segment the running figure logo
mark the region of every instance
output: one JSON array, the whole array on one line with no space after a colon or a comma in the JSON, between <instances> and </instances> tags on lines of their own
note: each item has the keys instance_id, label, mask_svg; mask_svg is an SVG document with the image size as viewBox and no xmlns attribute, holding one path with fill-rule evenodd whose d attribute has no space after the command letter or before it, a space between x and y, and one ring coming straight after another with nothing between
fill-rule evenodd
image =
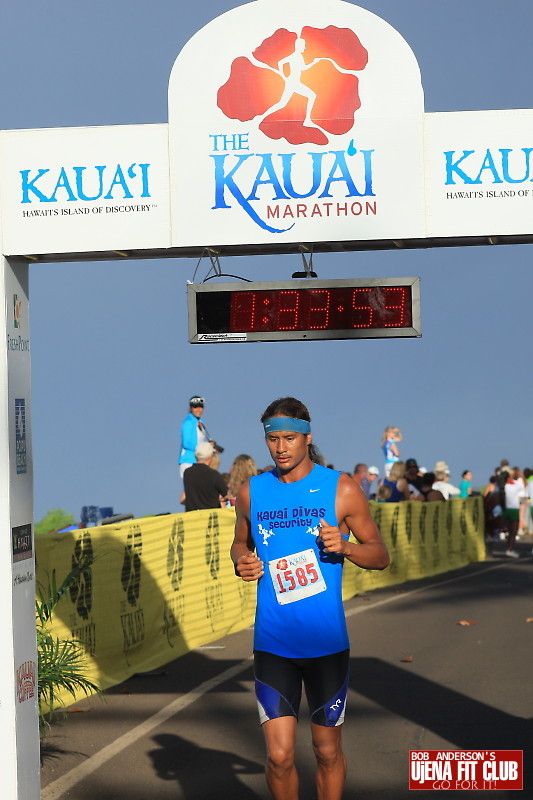
<instances>
[{"instance_id":1,"label":"running figure logo","mask_svg":"<svg viewBox=\"0 0 533 800\"><path fill-rule=\"evenodd\" d=\"M324 29L304 27L300 34L281 28L257 47L250 58L242 56L232 61L230 79L218 90L217 105L228 118L243 121L255 120L260 130L270 139L284 139L291 144L311 143L325 146L330 142L327 134L338 135L347 133L354 125L356 112L361 106L356 72L365 69L369 54L353 31L330 26Z\"/></svg>"},{"instance_id":2,"label":"running figure logo","mask_svg":"<svg viewBox=\"0 0 533 800\"><path fill-rule=\"evenodd\" d=\"M262 526L262 524L259 524L258 531L259 535L263 536L263 544L267 546L268 546L268 539L273 536L275 535L273 531L269 529Z\"/></svg>"}]
</instances>

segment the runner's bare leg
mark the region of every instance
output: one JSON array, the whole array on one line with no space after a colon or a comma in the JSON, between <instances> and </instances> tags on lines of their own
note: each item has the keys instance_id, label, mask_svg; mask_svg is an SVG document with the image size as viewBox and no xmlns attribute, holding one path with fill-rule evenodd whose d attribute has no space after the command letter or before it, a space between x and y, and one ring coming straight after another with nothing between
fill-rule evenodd
<instances>
[{"instance_id":1,"label":"runner's bare leg","mask_svg":"<svg viewBox=\"0 0 533 800\"><path fill-rule=\"evenodd\" d=\"M271 793L275 800L298 800L298 777L295 765L295 747L297 724L296 718L289 716L269 720L262 725L267 747L266 780Z\"/></svg>"},{"instance_id":2,"label":"runner's bare leg","mask_svg":"<svg viewBox=\"0 0 533 800\"><path fill-rule=\"evenodd\" d=\"M346 759L342 750L342 743L341 738L342 726L330 727L321 726L311 723L313 747L317 763L317 792L318 800L341 800L344 788L346 775Z\"/></svg>"}]
</instances>

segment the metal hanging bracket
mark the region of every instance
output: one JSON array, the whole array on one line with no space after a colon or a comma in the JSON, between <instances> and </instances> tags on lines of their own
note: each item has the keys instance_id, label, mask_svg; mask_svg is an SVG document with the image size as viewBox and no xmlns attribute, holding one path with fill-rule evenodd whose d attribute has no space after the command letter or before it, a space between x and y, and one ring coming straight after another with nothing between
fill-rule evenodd
<instances>
[{"instance_id":1,"label":"metal hanging bracket","mask_svg":"<svg viewBox=\"0 0 533 800\"><path fill-rule=\"evenodd\" d=\"M304 267L304 271L297 271L292 274L292 279L311 278L318 278L317 273L313 269L313 253L312 246L301 244L300 243L299 248Z\"/></svg>"},{"instance_id":2,"label":"metal hanging bracket","mask_svg":"<svg viewBox=\"0 0 533 800\"><path fill-rule=\"evenodd\" d=\"M211 267L203 281L207 280L212 271L214 277L222 276L222 271L220 263L218 251L211 248L204 248L198 260L193 276L192 282L194 284L198 270L204 257L209 258L211 265Z\"/></svg>"}]
</instances>

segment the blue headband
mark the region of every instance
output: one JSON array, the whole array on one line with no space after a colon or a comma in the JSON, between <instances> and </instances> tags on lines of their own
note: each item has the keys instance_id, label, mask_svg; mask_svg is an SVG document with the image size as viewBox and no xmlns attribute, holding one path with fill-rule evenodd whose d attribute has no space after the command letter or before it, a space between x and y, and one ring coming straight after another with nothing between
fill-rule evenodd
<instances>
[{"instance_id":1,"label":"blue headband","mask_svg":"<svg viewBox=\"0 0 533 800\"><path fill-rule=\"evenodd\" d=\"M296 418L284 417L276 417L278 416L269 418L263 423L264 425L265 434L278 431L289 431L298 432L303 434L307 434L311 433L311 428L310 423L306 420Z\"/></svg>"}]
</instances>

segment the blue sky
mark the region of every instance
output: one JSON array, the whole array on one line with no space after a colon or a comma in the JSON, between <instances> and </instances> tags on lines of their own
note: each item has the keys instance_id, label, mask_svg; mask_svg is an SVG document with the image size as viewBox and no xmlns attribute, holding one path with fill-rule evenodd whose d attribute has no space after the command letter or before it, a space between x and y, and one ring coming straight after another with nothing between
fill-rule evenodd
<instances>
[{"instance_id":1,"label":"blue sky","mask_svg":"<svg viewBox=\"0 0 533 800\"><path fill-rule=\"evenodd\" d=\"M415 457L428 468L442 458L450 465L455 483L465 467L474 470L474 483L483 483L502 456L521 466L533 466L533 446L528 406L532 385L531 345L532 247L525 245L316 255L315 268L321 278L421 276L423 335L422 339L192 346L187 343L186 281L192 277L197 261L185 259L34 265L30 267L35 515L38 520L50 508L64 507L78 518L82 505L114 506L115 512L141 514L180 511L177 460L180 424L192 393L206 396L205 420L212 435L225 447L221 468L227 469L236 454L249 452L261 466L269 463L258 417L273 398L293 393L310 407L316 441L330 463L350 470L358 460L383 467L378 442L385 425L397 425L403 430L402 457ZM183 44L210 19L240 4L229 0L203 0L199 4L172 0L46 0L28 0L3 6L0 16L3 31L0 128L7 129L167 122L167 84L172 65ZM421 0L377 0L357 3L387 20L408 40L420 63L428 112L533 107L532 3L528 0L448 0L444 3ZM224 270L255 280L287 280L300 265L296 256L225 258Z\"/></svg>"}]
</instances>

